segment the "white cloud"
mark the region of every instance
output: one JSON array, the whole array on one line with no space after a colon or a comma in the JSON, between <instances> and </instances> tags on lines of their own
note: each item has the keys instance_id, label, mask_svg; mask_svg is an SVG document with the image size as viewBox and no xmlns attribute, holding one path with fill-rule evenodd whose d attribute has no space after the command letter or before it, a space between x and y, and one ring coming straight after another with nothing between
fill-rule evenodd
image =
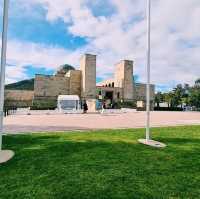
<instances>
[{"instance_id":1,"label":"white cloud","mask_svg":"<svg viewBox=\"0 0 200 199\"><path fill-rule=\"evenodd\" d=\"M29 42L25 42L14 40L12 40L8 42L7 65L8 63L8 65L6 69L6 83L15 82L21 79L25 79L28 78L26 68L28 66L33 66L36 68L43 68L56 70L58 66L62 65L64 63L68 63L73 65L77 67L79 66L79 60L81 53L81 49L76 51L70 51L63 48L52 46L46 46L41 44L37 44Z\"/></svg>"},{"instance_id":2,"label":"white cloud","mask_svg":"<svg viewBox=\"0 0 200 199\"><path fill-rule=\"evenodd\" d=\"M23 66L19 66L18 64L18 66L14 65L8 65L6 68L6 84L13 83L17 81L19 81L23 79L27 79L28 77L26 73L25 68Z\"/></svg>"},{"instance_id":3,"label":"white cloud","mask_svg":"<svg viewBox=\"0 0 200 199\"><path fill-rule=\"evenodd\" d=\"M29 4L42 6L46 11L46 19L51 22L61 18L64 21L69 32L76 36L87 38L89 42L86 46L74 52L64 49L33 44L12 44L13 49L9 50L12 59L16 59L23 63L29 63L38 66L42 65L53 68L61 63L69 62L78 64L78 57L85 52L98 53L98 75L105 77L107 74L114 71L113 65L121 59L134 59L136 64L134 69L136 73L140 75L140 80L145 81L146 33L146 25L145 16L146 0L108 0L113 7L115 11L107 16L96 16L93 9L91 8L89 0L58 0L54 1L50 0L30 0ZM152 82L156 84L162 84L174 86L174 84L183 82L192 83L196 78L200 77L200 71L199 67L200 63L199 55L200 49L200 37L199 33L200 21L200 4L199 0L170 0L166 1L160 0L154 0L152 6ZM18 48L30 49L29 52L23 51L20 55ZM27 0L19 0L23 2L27 4Z\"/></svg>"}]
</instances>

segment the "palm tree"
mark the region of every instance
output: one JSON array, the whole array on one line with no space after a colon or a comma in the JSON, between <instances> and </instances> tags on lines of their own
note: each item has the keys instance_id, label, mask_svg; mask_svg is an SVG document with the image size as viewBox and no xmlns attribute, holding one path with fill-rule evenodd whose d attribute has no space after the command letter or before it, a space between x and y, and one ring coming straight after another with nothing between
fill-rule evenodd
<instances>
[{"instance_id":1,"label":"palm tree","mask_svg":"<svg viewBox=\"0 0 200 199\"><path fill-rule=\"evenodd\" d=\"M157 105L157 107L160 107L160 103L163 102L163 94L160 92L158 92L155 96L155 102Z\"/></svg>"},{"instance_id":2,"label":"palm tree","mask_svg":"<svg viewBox=\"0 0 200 199\"><path fill-rule=\"evenodd\" d=\"M195 81L195 86L198 86L199 88L200 84L200 78Z\"/></svg>"},{"instance_id":3,"label":"palm tree","mask_svg":"<svg viewBox=\"0 0 200 199\"><path fill-rule=\"evenodd\" d=\"M168 106L169 107L167 108L172 107L172 103L173 99L174 96L172 92L168 92L170 93L164 93L164 101L167 102Z\"/></svg>"}]
</instances>

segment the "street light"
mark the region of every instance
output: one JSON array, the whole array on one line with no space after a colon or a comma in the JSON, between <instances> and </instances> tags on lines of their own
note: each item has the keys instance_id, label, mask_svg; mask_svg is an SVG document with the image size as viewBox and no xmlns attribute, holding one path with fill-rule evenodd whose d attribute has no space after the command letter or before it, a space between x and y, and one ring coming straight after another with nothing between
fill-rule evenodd
<instances>
[{"instance_id":1,"label":"street light","mask_svg":"<svg viewBox=\"0 0 200 199\"><path fill-rule=\"evenodd\" d=\"M153 147L162 148L166 146L165 144L152 140L151 141L150 128L150 76L151 58L151 0L147 0L147 12L146 10L147 16L147 71L146 69L147 75L146 93L146 139L139 139L138 141L143 144L148 145Z\"/></svg>"},{"instance_id":2,"label":"street light","mask_svg":"<svg viewBox=\"0 0 200 199\"><path fill-rule=\"evenodd\" d=\"M0 164L6 162L11 159L14 155L14 152L10 150L2 150L2 142L3 126L4 108L4 94L5 78L5 74L6 58L7 40L8 19L8 12L9 0L4 0L3 20L2 39L1 55L1 59L0 78Z\"/></svg>"}]
</instances>

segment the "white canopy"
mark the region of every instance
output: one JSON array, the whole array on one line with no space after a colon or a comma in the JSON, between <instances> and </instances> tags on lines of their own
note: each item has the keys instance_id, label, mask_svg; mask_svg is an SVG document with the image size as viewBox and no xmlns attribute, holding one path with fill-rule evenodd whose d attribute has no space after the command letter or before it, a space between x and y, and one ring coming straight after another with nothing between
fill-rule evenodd
<instances>
[{"instance_id":1,"label":"white canopy","mask_svg":"<svg viewBox=\"0 0 200 199\"><path fill-rule=\"evenodd\" d=\"M58 98L57 102L57 106L58 110L62 112L65 111L71 111L80 110L80 100L79 96L75 95L59 95Z\"/></svg>"},{"instance_id":2,"label":"white canopy","mask_svg":"<svg viewBox=\"0 0 200 199\"><path fill-rule=\"evenodd\" d=\"M72 100L79 101L80 99L78 95L59 95L58 97L58 101L63 100Z\"/></svg>"}]
</instances>

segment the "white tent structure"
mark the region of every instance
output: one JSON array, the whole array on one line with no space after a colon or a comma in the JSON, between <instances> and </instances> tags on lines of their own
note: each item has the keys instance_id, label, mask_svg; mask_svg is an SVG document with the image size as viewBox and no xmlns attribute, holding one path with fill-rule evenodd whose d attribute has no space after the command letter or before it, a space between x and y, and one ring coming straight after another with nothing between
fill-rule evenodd
<instances>
[{"instance_id":1,"label":"white tent structure","mask_svg":"<svg viewBox=\"0 0 200 199\"><path fill-rule=\"evenodd\" d=\"M150 130L150 76L151 58L151 0L147 0L147 71L146 69L147 74L146 99L146 139L139 139L138 141L142 144L144 144L150 146L159 148L163 148L167 146L166 145L162 143L152 140L151 141Z\"/></svg>"},{"instance_id":2,"label":"white tent structure","mask_svg":"<svg viewBox=\"0 0 200 199\"><path fill-rule=\"evenodd\" d=\"M77 95L59 95L57 101L57 107L59 112L63 112L66 113L70 112L74 112L76 113L81 111L80 100L79 96Z\"/></svg>"},{"instance_id":3,"label":"white tent structure","mask_svg":"<svg viewBox=\"0 0 200 199\"><path fill-rule=\"evenodd\" d=\"M8 10L9 0L4 0L4 5L3 18L3 22L2 39L1 58L0 78L0 164L6 162L14 156L14 152L9 150L2 150L2 142L3 126L4 108L4 94L5 76L6 57L7 41L7 37L8 19Z\"/></svg>"}]
</instances>

